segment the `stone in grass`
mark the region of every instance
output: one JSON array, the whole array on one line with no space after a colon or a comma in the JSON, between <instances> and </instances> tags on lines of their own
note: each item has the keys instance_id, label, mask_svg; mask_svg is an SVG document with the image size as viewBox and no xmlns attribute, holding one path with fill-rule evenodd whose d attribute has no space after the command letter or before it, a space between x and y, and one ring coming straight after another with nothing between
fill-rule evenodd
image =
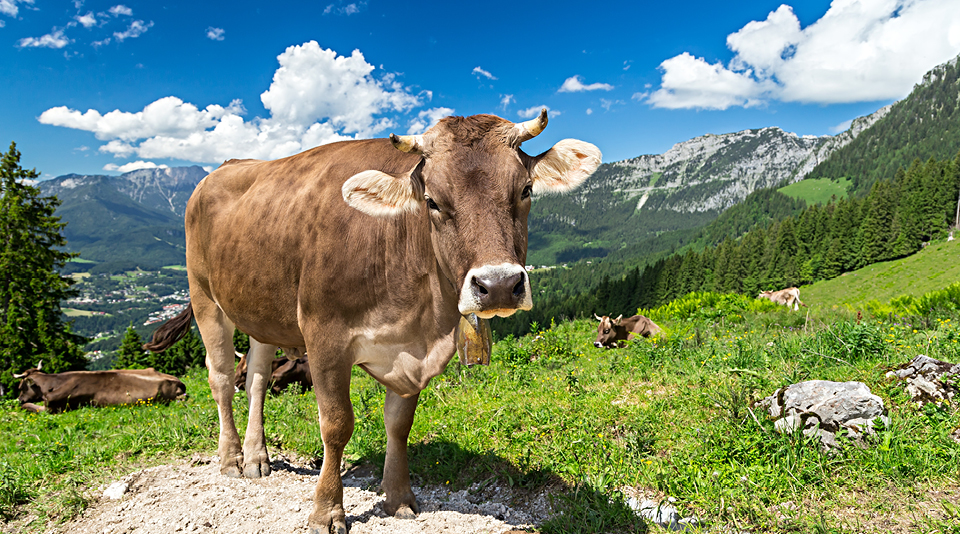
<instances>
[{"instance_id":1,"label":"stone in grass","mask_svg":"<svg viewBox=\"0 0 960 534\"><path fill-rule=\"evenodd\" d=\"M837 433L844 429L855 443L863 444L865 436L873 434L874 421L878 419L886 426L890 423L882 399L872 394L867 386L860 382L837 382L814 380L790 385L778 390L772 395L758 402L756 406L766 408L770 416L775 418L775 429L782 433L791 433L800 427L805 435L819 437L822 447L828 450L838 448Z\"/></svg>"},{"instance_id":2,"label":"stone in grass","mask_svg":"<svg viewBox=\"0 0 960 534\"><path fill-rule=\"evenodd\" d=\"M129 487L126 482L119 481L110 485L103 493L103 497L107 499L113 500L117 500L122 498L127 491Z\"/></svg>"},{"instance_id":3,"label":"stone in grass","mask_svg":"<svg viewBox=\"0 0 960 534\"><path fill-rule=\"evenodd\" d=\"M935 403L938 407L944 404L952 404L958 392L958 382L960 382L960 364L954 364L930 358L924 355L918 355L912 360L898 369L887 373L886 377L903 379L906 385L906 389L912 400L920 406L930 403Z\"/></svg>"},{"instance_id":4,"label":"stone in grass","mask_svg":"<svg viewBox=\"0 0 960 534\"><path fill-rule=\"evenodd\" d=\"M678 532L696 530L699 526L698 520L694 517L681 518L675 507L656 501L648 499L638 499L632 496L627 502L628 506L637 513L640 517L653 522L666 530Z\"/></svg>"}]
</instances>

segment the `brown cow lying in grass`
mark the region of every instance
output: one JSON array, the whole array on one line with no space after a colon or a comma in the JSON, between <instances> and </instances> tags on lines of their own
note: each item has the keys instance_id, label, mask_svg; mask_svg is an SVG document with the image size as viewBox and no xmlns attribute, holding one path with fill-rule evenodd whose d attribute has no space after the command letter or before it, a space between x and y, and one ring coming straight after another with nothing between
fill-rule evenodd
<instances>
[{"instance_id":1,"label":"brown cow lying in grass","mask_svg":"<svg viewBox=\"0 0 960 534\"><path fill-rule=\"evenodd\" d=\"M626 319L622 319L622 314L615 319L611 319L607 316L600 317L595 314L600 323L598 327L598 334L594 344L598 348L614 348L622 345L624 341L634 339L635 335L650 337L657 334L661 331L660 327L647 317L640 315L636 315Z\"/></svg>"},{"instance_id":2,"label":"brown cow lying in grass","mask_svg":"<svg viewBox=\"0 0 960 534\"><path fill-rule=\"evenodd\" d=\"M22 379L19 385L19 401L24 409L34 412L43 411L57 413L83 406L104 406L130 404L139 401L171 401L186 394L186 386L176 377L149 369L114 370L104 371L76 371L52 374L42 372L39 366L13 377ZM38 406L35 402L43 402L44 406Z\"/></svg>"},{"instance_id":3,"label":"brown cow lying in grass","mask_svg":"<svg viewBox=\"0 0 960 534\"><path fill-rule=\"evenodd\" d=\"M795 311L799 309L799 306L808 307L799 300L799 289L795 287L791 287L778 291L764 291L759 294L757 298L764 298L770 300L775 303L789 307L792 306Z\"/></svg>"},{"instance_id":4,"label":"brown cow lying in grass","mask_svg":"<svg viewBox=\"0 0 960 534\"><path fill-rule=\"evenodd\" d=\"M275 394L279 394L291 384L298 383L303 391L312 389L313 383L308 360L305 354L295 359L284 357L275 358L271 363L270 391ZM247 370L246 355L237 353L240 359L236 369L235 380L235 387L237 391L245 389L247 377Z\"/></svg>"}]
</instances>

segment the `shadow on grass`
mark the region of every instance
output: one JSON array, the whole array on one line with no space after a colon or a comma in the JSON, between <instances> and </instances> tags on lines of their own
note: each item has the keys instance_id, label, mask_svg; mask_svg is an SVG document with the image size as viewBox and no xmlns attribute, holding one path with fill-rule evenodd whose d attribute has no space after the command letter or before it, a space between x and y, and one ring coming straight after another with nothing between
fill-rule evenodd
<instances>
[{"instance_id":1,"label":"shadow on grass","mask_svg":"<svg viewBox=\"0 0 960 534\"><path fill-rule=\"evenodd\" d=\"M449 488L453 492L465 489L482 500L495 492L497 487L510 487L510 503L513 507L521 510L544 493L555 515L538 526L538 531L544 534L630 533L646 533L648 529L644 521L631 510L620 495L583 483L571 485L551 470L534 469L522 470L508 460L490 452L479 453L465 449L455 443L444 441L413 443L407 448L412 482L416 486L433 485ZM379 452L361 457L356 465L372 465L381 478L385 453Z\"/></svg>"}]
</instances>

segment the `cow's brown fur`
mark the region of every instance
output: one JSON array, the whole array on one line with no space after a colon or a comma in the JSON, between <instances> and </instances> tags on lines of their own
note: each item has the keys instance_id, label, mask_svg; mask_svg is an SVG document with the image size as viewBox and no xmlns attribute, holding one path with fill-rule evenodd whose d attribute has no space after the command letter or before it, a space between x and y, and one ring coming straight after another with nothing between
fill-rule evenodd
<instances>
[{"instance_id":1,"label":"cow's brown fur","mask_svg":"<svg viewBox=\"0 0 960 534\"><path fill-rule=\"evenodd\" d=\"M757 298L764 298L770 300L775 303L789 307L792 306L795 311L799 309L799 306L807 307L804 303L800 301L799 294L799 289L795 287L792 287L777 291L764 291L759 294Z\"/></svg>"},{"instance_id":2,"label":"cow's brown fur","mask_svg":"<svg viewBox=\"0 0 960 534\"><path fill-rule=\"evenodd\" d=\"M609 316L596 317L599 321L597 337L594 344L597 348L614 348L622 345L624 341L631 340L637 335L644 337L650 337L656 335L661 331L660 327L647 317L638 314L624 320L621 315L612 320Z\"/></svg>"},{"instance_id":3,"label":"cow's brown fur","mask_svg":"<svg viewBox=\"0 0 960 534\"><path fill-rule=\"evenodd\" d=\"M185 394L186 386L174 376L157 372L151 369L96 371L78 371L50 374L34 369L25 372L19 386L20 394L18 399L22 406L29 411L36 411L39 407L33 403L43 401L43 411L57 413L87 405L94 406L118 405L150 400L163 402L173 400Z\"/></svg>"},{"instance_id":4,"label":"cow's brown fur","mask_svg":"<svg viewBox=\"0 0 960 534\"><path fill-rule=\"evenodd\" d=\"M186 209L186 259L192 307L207 350L210 385L219 410L221 472L229 476L259 477L270 473L263 429L263 400L276 347L306 351L319 410L321 435L324 443L323 464L309 521L310 532L346 531L340 468L342 454L355 426L349 392L351 366L358 365L387 387L384 413L387 439L383 484L386 513L410 516L418 510L409 479L406 445L419 394L431 378L441 373L455 352L454 331L461 315L504 316L532 305L525 265L530 190L562 191L574 188L600 165L599 149L582 141L564 140L535 158L518 149L523 127L491 115L445 118L418 139L378 139L332 143L277 161L240 160L220 167L199 183ZM234 326L251 336L247 383L249 419L242 447L233 417ZM539 127L524 131L538 133L546 123L545 109Z\"/></svg>"}]
</instances>

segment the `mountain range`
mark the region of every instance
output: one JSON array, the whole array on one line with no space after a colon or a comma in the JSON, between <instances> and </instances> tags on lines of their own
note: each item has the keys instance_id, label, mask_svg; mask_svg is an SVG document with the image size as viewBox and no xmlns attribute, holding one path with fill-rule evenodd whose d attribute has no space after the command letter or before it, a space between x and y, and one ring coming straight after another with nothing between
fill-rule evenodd
<instances>
[{"instance_id":1,"label":"mountain range","mask_svg":"<svg viewBox=\"0 0 960 534\"><path fill-rule=\"evenodd\" d=\"M528 264L550 265L587 258L600 258L636 248L638 244L673 234L689 236L756 191L788 185L808 177L852 180L851 193L860 194L877 179L890 178L897 168L908 166L914 158L952 158L960 144L960 89L957 58L927 73L907 98L853 121L849 129L835 136L799 136L772 126L723 134L708 134L677 144L665 153L603 164L581 188L565 195L536 197L531 211ZM68 174L39 184L44 193L57 195L63 202L57 212L68 225L65 231L69 249L94 262L133 262L153 266L183 263L183 214L186 202L197 183L207 174L200 166L132 171L118 176ZM668 239L657 246L670 248L676 245Z\"/></svg>"}]
</instances>

